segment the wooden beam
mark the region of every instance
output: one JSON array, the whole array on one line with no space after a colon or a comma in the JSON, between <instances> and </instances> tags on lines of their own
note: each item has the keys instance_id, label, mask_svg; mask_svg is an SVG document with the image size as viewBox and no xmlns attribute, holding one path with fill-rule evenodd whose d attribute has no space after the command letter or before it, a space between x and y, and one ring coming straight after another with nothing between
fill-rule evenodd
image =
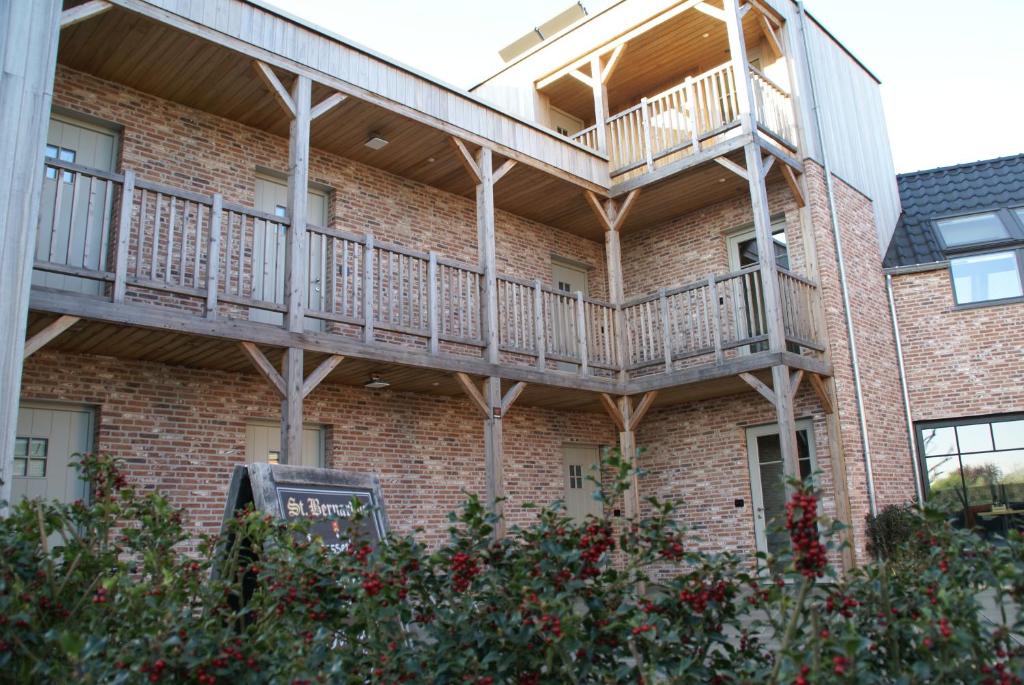
<instances>
[{"instance_id":1,"label":"wooden beam","mask_svg":"<svg viewBox=\"0 0 1024 685\"><path fill-rule=\"evenodd\" d=\"M610 41L538 80L535 85L536 89L540 90L585 65L590 63L593 56L602 56L614 50L617 46L622 45L643 34L663 23L668 21L698 4L702 0L688 0L675 6L622 34Z\"/></svg>"},{"instance_id":2,"label":"wooden beam","mask_svg":"<svg viewBox=\"0 0 1024 685\"><path fill-rule=\"evenodd\" d=\"M782 57L784 53L782 46L773 28L764 14L759 11L759 19L758 23L765 38L770 50L775 58L778 59Z\"/></svg>"},{"instance_id":3,"label":"wooden beam","mask_svg":"<svg viewBox=\"0 0 1024 685\"><path fill-rule=\"evenodd\" d=\"M286 389L283 377L254 343L243 341L238 344L258 371L277 391L282 397L286 397Z\"/></svg>"},{"instance_id":4,"label":"wooden beam","mask_svg":"<svg viewBox=\"0 0 1024 685\"><path fill-rule=\"evenodd\" d=\"M714 161L745 180L750 180L747 171L741 166L730 160L726 156L714 157Z\"/></svg>"},{"instance_id":5,"label":"wooden beam","mask_svg":"<svg viewBox=\"0 0 1024 685\"><path fill-rule=\"evenodd\" d=\"M481 171L474 158L470 153L463 142L454 136L449 136L449 142L456 154L457 158L470 176L474 184L480 184L482 176Z\"/></svg>"},{"instance_id":6,"label":"wooden beam","mask_svg":"<svg viewBox=\"0 0 1024 685\"><path fill-rule=\"evenodd\" d=\"M495 184L510 171L516 166L517 162L514 160L506 160L503 164L494 171L492 177L492 183Z\"/></svg>"},{"instance_id":7,"label":"wooden beam","mask_svg":"<svg viewBox=\"0 0 1024 685\"><path fill-rule=\"evenodd\" d=\"M493 171L493 154L491 148L483 147L476 152L475 164L480 173L480 180L476 187L476 214L479 266L483 274L483 292L482 335L486 348L485 352L488 363L498 364L500 355L499 344L499 324L496 252L496 234Z\"/></svg>"},{"instance_id":8,"label":"wooden beam","mask_svg":"<svg viewBox=\"0 0 1024 685\"><path fill-rule=\"evenodd\" d=\"M600 77L602 83L607 84L625 49L627 44L625 43L621 43L614 48L608 58L601 72Z\"/></svg>"},{"instance_id":9,"label":"wooden beam","mask_svg":"<svg viewBox=\"0 0 1024 685\"><path fill-rule=\"evenodd\" d=\"M596 194L590 191L584 191L584 196L587 202L601 223L605 231L610 231L614 230L612 221L609 217L604 206L601 203Z\"/></svg>"},{"instance_id":10,"label":"wooden beam","mask_svg":"<svg viewBox=\"0 0 1024 685\"><path fill-rule=\"evenodd\" d=\"M485 486L488 505L497 518L494 531L494 538L499 539L505 535L504 507L505 491L504 479L503 436L501 402L501 379L497 377L489 377L485 382L486 404L489 409L487 418L484 422L485 454Z\"/></svg>"},{"instance_id":11,"label":"wooden beam","mask_svg":"<svg viewBox=\"0 0 1024 685\"><path fill-rule=\"evenodd\" d=\"M640 189L638 188L629 192L623 200L606 200L604 205L596 195L589 191L585 191L584 195L588 204L596 215L606 231L618 231L627 217L640 193Z\"/></svg>"},{"instance_id":12,"label":"wooden beam","mask_svg":"<svg viewBox=\"0 0 1024 685\"><path fill-rule=\"evenodd\" d=\"M693 7L698 11L723 22L726 22L726 15L722 10L705 2L700 2Z\"/></svg>"},{"instance_id":13,"label":"wooden beam","mask_svg":"<svg viewBox=\"0 0 1024 685\"><path fill-rule=\"evenodd\" d=\"M606 84L599 78L602 71L601 58L598 54L591 58L592 90L595 119L595 125L596 143L599 151L608 155L609 151L607 141L607 121L609 117L609 100Z\"/></svg>"},{"instance_id":14,"label":"wooden beam","mask_svg":"<svg viewBox=\"0 0 1024 685\"><path fill-rule=\"evenodd\" d=\"M781 168L784 178L798 206L802 208L806 206L806 201L803 193L800 187L794 171L787 165L782 165Z\"/></svg>"},{"instance_id":15,"label":"wooden beam","mask_svg":"<svg viewBox=\"0 0 1024 685\"><path fill-rule=\"evenodd\" d=\"M645 393L640 401L632 413L628 427L629 431L635 431L651 407L658 394L658 391L650 391Z\"/></svg>"},{"instance_id":16,"label":"wooden beam","mask_svg":"<svg viewBox=\"0 0 1024 685\"><path fill-rule=\"evenodd\" d=\"M627 427L622 413L619 407L609 394L600 392L599 396L603 406L615 424L618 428L620 433L626 431Z\"/></svg>"},{"instance_id":17,"label":"wooden beam","mask_svg":"<svg viewBox=\"0 0 1024 685\"><path fill-rule=\"evenodd\" d=\"M638 188L629 192L618 208L613 223L612 230L618 231L624 222L640 193L640 189Z\"/></svg>"},{"instance_id":18,"label":"wooden beam","mask_svg":"<svg viewBox=\"0 0 1024 685\"><path fill-rule=\"evenodd\" d=\"M592 88L594 85L594 79L587 75L577 69L573 69L566 74L575 78L583 83L587 86Z\"/></svg>"},{"instance_id":19,"label":"wooden beam","mask_svg":"<svg viewBox=\"0 0 1024 685\"><path fill-rule=\"evenodd\" d=\"M763 16L767 18L776 29L781 29L783 24L783 20L774 9L766 5L759 0L745 0L747 7L755 9Z\"/></svg>"},{"instance_id":20,"label":"wooden beam","mask_svg":"<svg viewBox=\"0 0 1024 685\"><path fill-rule=\"evenodd\" d=\"M503 417L505 416L527 386L527 383L523 382L517 382L506 392L501 401L501 413Z\"/></svg>"},{"instance_id":21,"label":"wooden beam","mask_svg":"<svg viewBox=\"0 0 1024 685\"><path fill-rule=\"evenodd\" d=\"M312 372L303 380L302 393L303 398L307 397L345 358L343 355L332 355L325 360Z\"/></svg>"},{"instance_id":22,"label":"wooden beam","mask_svg":"<svg viewBox=\"0 0 1024 685\"><path fill-rule=\"evenodd\" d=\"M80 317L67 315L62 315L34 335L25 342L24 353L23 358L26 359L50 342L66 331L81 319Z\"/></svg>"},{"instance_id":23,"label":"wooden beam","mask_svg":"<svg viewBox=\"0 0 1024 685\"><path fill-rule=\"evenodd\" d=\"M774 164L776 159L774 156L769 155L766 162L763 158L762 161L763 166L762 173L762 178L766 178Z\"/></svg>"},{"instance_id":24,"label":"wooden beam","mask_svg":"<svg viewBox=\"0 0 1024 685\"><path fill-rule=\"evenodd\" d=\"M348 99L347 95L340 93L335 93L330 95L316 105L311 108L310 119L314 120L342 103Z\"/></svg>"},{"instance_id":25,"label":"wooden beam","mask_svg":"<svg viewBox=\"0 0 1024 685\"><path fill-rule=\"evenodd\" d=\"M61 15L60 28L63 29L78 23L82 22L106 12L113 7L112 3L107 0L90 0L90 1L63 11Z\"/></svg>"},{"instance_id":26,"label":"wooden beam","mask_svg":"<svg viewBox=\"0 0 1024 685\"><path fill-rule=\"evenodd\" d=\"M296 106L291 96L281 82L271 67L262 61L254 60L252 63L255 71L281 107L291 117L296 117Z\"/></svg>"},{"instance_id":27,"label":"wooden beam","mask_svg":"<svg viewBox=\"0 0 1024 685\"><path fill-rule=\"evenodd\" d=\"M797 369L791 373L790 380L790 389L791 395L794 399L795 397L805 373L803 369Z\"/></svg>"},{"instance_id":28,"label":"wooden beam","mask_svg":"<svg viewBox=\"0 0 1024 685\"><path fill-rule=\"evenodd\" d=\"M312 81L304 75L297 75L294 81L290 98L295 113L289 127L287 196L289 224L285 237L284 303L286 307L285 323L289 331L302 332L305 328L305 318L306 298L309 286L308 269L311 260L306 249L307 237L307 211L309 187L310 119ZM297 377L301 386L302 372L300 368ZM294 439L301 441L301 425L298 434ZM301 449L301 444L292 447Z\"/></svg>"},{"instance_id":29,"label":"wooden beam","mask_svg":"<svg viewBox=\"0 0 1024 685\"><path fill-rule=\"evenodd\" d=\"M776 393L756 377L750 373L739 373L739 377L760 394L769 402L774 405L776 402Z\"/></svg>"},{"instance_id":30,"label":"wooden beam","mask_svg":"<svg viewBox=\"0 0 1024 685\"><path fill-rule=\"evenodd\" d=\"M290 347L285 350L283 369L284 393L281 404L281 422L280 459L282 463L298 465L302 464L303 409L304 397L302 393L304 380L304 349Z\"/></svg>"},{"instance_id":31,"label":"wooden beam","mask_svg":"<svg viewBox=\"0 0 1024 685\"><path fill-rule=\"evenodd\" d=\"M834 413L834 408L830 399L829 394L823 380L819 374L809 373L807 376L812 389L817 397L824 413L828 415Z\"/></svg>"},{"instance_id":32,"label":"wooden beam","mask_svg":"<svg viewBox=\"0 0 1024 685\"><path fill-rule=\"evenodd\" d=\"M471 399L473 404L479 409L485 418L491 418L491 413L490 408L483 395L472 380L467 374L460 372L456 372L455 377L463 389L466 395Z\"/></svg>"}]
</instances>

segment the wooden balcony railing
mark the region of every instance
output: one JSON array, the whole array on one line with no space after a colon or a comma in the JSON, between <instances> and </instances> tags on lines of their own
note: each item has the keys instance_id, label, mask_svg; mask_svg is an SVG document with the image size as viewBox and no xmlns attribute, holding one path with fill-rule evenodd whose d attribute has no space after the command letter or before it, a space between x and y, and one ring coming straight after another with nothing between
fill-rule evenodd
<instances>
[{"instance_id":1,"label":"wooden balcony railing","mask_svg":"<svg viewBox=\"0 0 1024 685\"><path fill-rule=\"evenodd\" d=\"M609 166L614 177L645 166L652 172L660 159L673 155L694 153L699 150L703 142L739 125L740 112L736 91L735 77L731 63L725 63L699 75L692 77L652 97L642 98L640 103L609 117L606 123L607 130ZM759 124L784 141L793 141L793 115L789 95L757 69L750 67L755 99L754 107ZM575 134L572 140L597 150L596 125Z\"/></svg>"},{"instance_id":2,"label":"wooden balcony railing","mask_svg":"<svg viewBox=\"0 0 1024 685\"><path fill-rule=\"evenodd\" d=\"M48 159L44 165L52 182L45 183L35 267L38 276L65 279L49 286L127 301L179 308L204 317L233 317L282 327L285 313L285 239L290 220L224 201L219 194L205 195L135 179L133 173L109 173ZM620 306L505 275L497 276L498 341L503 363L609 379L620 373L677 369L692 363L721 363L729 356L766 349L767 332L760 267L753 266L729 274L712 274L695 283L627 301ZM479 267L336 229L309 225L307 229L307 327L369 343L414 344L434 354L474 351L480 356L485 347L486 281ZM787 341L808 351L821 351L813 317L816 284L804 277L781 269L779 280Z\"/></svg>"}]
</instances>

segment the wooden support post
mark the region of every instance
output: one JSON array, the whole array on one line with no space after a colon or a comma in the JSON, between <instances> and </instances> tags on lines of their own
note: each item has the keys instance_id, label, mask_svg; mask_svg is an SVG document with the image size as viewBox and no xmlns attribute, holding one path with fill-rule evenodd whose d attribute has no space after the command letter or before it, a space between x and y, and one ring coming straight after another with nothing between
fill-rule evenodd
<instances>
[{"instance_id":1,"label":"wooden support post","mask_svg":"<svg viewBox=\"0 0 1024 685\"><path fill-rule=\"evenodd\" d=\"M282 400L281 421L281 443L280 462L285 464L302 465L303 393L304 378L303 363L303 348L290 348L285 351L283 380L286 394Z\"/></svg>"},{"instance_id":2,"label":"wooden support post","mask_svg":"<svg viewBox=\"0 0 1024 685\"><path fill-rule=\"evenodd\" d=\"M724 18L726 26L729 45L731 63L735 85L735 95L741 119L741 129L743 133L751 133L757 131L753 110L753 89L750 78L749 65L743 33L742 19L738 5L738 0L723 0ZM747 173L753 175L753 170L748 159L747 168Z\"/></svg>"},{"instance_id":3,"label":"wooden support post","mask_svg":"<svg viewBox=\"0 0 1024 685\"><path fill-rule=\"evenodd\" d=\"M600 55L594 55L590 62L591 73L590 80L593 94L597 145L600 152L608 154L607 133L607 120L609 115L607 87L605 82L602 78L603 70Z\"/></svg>"},{"instance_id":4,"label":"wooden support post","mask_svg":"<svg viewBox=\"0 0 1024 685\"><path fill-rule=\"evenodd\" d=\"M437 354L439 350L439 342L438 275L437 253L432 250L429 254L427 283L428 291L428 312L429 336L429 349L432 354Z\"/></svg>"},{"instance_id":5,"label":"wooden support post","mask_svg":"<svg viewBox=\"0 0 1024 685\"><path fill-rule=\"evenodd\" d=\"M0 4L0 98L0 219L0 290L0 318L4 323L0 360L0 469L0 502L10 502L14 452L32 270L43 183L42 159L51 106L62 5L58 0L7 0ZM6 506L0 506L0 514L6 513Z\"/></svg>"},{"instance_id":6,"label":"wooden support post","mask_svg":"<svg viewBox=\"0 0 1024 685\"><path fill-rule=\"evenodd\" d=\"M59 317L30 338L25 342L24 353L24 359L26 359L40 349L66 331L81 319L75 316L64 315Z\"/></svg>"},{"instance_id":7,"label":"wooden support post","mask_svg":"<svg viewBox=\"0 0 1024 685\"><path fill-rule=\"evenodd\" d=\"M207 290L205 310L206 318L217 319L218 299L218 285L220 261L221 217L223 209L223 196L217 192L213 197L209 227L209 234L207 252Z\"/></svg>"},{"instance_id":8,"label":"wooden support post","mask_svg":"<svg viewBox=\"0 0 1024 685\"><path fill-rule=\"evenodd\" d=\"M309 152L311 93L311 80L307 76L297 75L290 95L295 111L290 125L289 146L288 200L290 223L286 234L285 297L287 330L300 333L304 328L305 296L308 290L307 255L305 251L309 178L308 162ZM301 425L297 433L301 438Z\"/></svg>"},{"instance_id":9,"label":"wooden support post","mask_svg":"<svg viewBox=\"0 0 1024 685\"><path fill-rule=\"evenodd\" d=\"M505 492L504 483L502 412L501 378L491 377L485 382L486 400L490 416L485 420L485 465L487 502L491 510L498 518L494 532L496 539L505 536L504 505Z\"/></svg>"},{"instance_id":10,"label":"wooden support post","mask_svg":"<svg viewBox=\"0 0 1024 685\"><path fill-rule=\"evenodd\" d=\"M578 371L580 376L586 376L588 373L588 361L587 330L584 301L582 292L578 290L575 295L576 330L577 338L577 347L580 359Z\"/></svg>"},{"instance_id":11,"label":"wooden support post","mask_svg":"<svg viewBox=\"0 0 1024 685\"><path fill-rule=\"evenodd\" d=\"M363 342L372 344L374 340L374 310L373 306L375 286L374 277L374 255L375 249L373 236L369 234L365 236L362 281L362 309L364 322L363 331Z\"/></svg>"},{"instance_id":12,"label":"wooden support post","mask_svg":"<svg viewBox=\"0 0 1024 685\"><path fill-rule=\"evenodd\" d=\"M129 243L134 199L135 175L134 170L125 170L120 202L116 245L114 282L112 294L112 300L116 303L123 303L126 295L126 286ZM140 231L145 219L140 216ZM141 259L141 255L137 255L137 259Z\"/></svg>"},{"instance_id":13,"label":"wooden support post","mask_svg":"<svg viewBox=\"0 0 1024 685\"><path fill-rule=\"evenodd\" d=\"M793 397L790 387L790 372L788 367L784 365L775 365L772 369L773 386L777 419L783 463L783 470L786 477L790 479L800 479L798 445L793 405Z\"/></svg>"},{"instance_id":14,"label":"wooden support post","mask_svg":"<svg viewBox=\"0 0 1024 685\"><path fill-rule=\"evenodd\" d=\"M631 466L631 471L628 489L624 495L624 504L626 519L633 520L639 518L639 485L637 473L637 460L635 434L633 427L633 417L632 402L628 396L622 396L618 402L618 407L624 428L619 434L620 449L622 456Z\"/></svg>"},{"instance_id":15,"label":"wooden support post","mask_svg":"<svg viewBox=\"0 0 1024 685\"><path fill-rule=\"evenodd\" d=\"M474 161L480 173L480 181L476 187L478 243L480 266L484 273L485 315L483 330L487 361L493 364L498 362L499 356L498 323L498 306L496 270L495 228L493 186L493 159L491 149L483 147L479 150Z\"/></svg>"},{"instance_id":16,"label":"wooden support post","mask_svg":"<svg viewBox=\"0 0 1024 685\"><path fill-rule=\"evenodd\" d=\"M541 281L538 279L534 279L533 284L534 330L537 361L537 367L541 370L546 370L546 340L545 319L543 308L543 294Z\"/></svg>"}]
</instances>

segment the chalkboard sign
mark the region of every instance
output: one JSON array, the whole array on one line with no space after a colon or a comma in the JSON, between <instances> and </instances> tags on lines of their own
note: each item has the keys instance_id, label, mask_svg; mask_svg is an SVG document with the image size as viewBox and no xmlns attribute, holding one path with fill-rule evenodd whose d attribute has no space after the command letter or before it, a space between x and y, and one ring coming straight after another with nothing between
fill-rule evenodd
<instances>
[{"instance_id":1,"label":"chalkboard sign","mask_svg":"<svg viewBox=\"0 0 1024 685\"><path fill-rule=\"evenodd\" d=\"M352 537L352 517L358 503L365 516L358 523L358 537L376 546L387 534L388 524L377 476L328 469L270 464L250 464L235 466L229 488L224 517L225 526L238 510L252 503L255 509L284 520L305 520L310 522L309 537L318 537L332 550L339 553L346 549Z\"/></svg>"}]
</instances>

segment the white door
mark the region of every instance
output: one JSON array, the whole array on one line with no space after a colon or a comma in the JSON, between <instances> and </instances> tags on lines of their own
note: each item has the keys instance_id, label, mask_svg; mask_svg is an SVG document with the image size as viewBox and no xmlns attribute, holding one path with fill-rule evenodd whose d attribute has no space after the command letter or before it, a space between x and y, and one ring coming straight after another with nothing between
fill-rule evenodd
<instances>
[{"instance_id":1,"label":"white door","mask_svg":"<svg viewBox=\"0 0 1024 685\"><path fill-rule=\"evenodd\" d=\"M757 292L750 291L745 280L734 280L730 282L736 290L728 294L739 306L736 315L737 334L740 338L767 335L763 297L763 291L758 280ZM751 229L728 236L729 270L734 271L758 265L760 261L755 229ZM789 259L784 222L772 225L772 236L777 266L785 269L789 269ZM748 346L740 351L758 352L768 350L768 345L765 340Z\"/></svg>"},{"instance_id":2,"label":"white door","mask_svg":"<svg viewBox=\"0 0 1024 685\"><path fill-rule=\"evenodd\" d=\"M259 221L256 225L253 250L253 291L256 298L269 302L283 305L285 301L285 288L286 226ZM287 202L288 193L287 184L271 177L257 176L255 191L256 210L286 218L288 213ZM323 311L325 294L321 281L323 254L320 240L307 240L309 286L307 290L307 308L312 311ZM328 202L326 193L311 188L308 194L307 223L315 226L326 227L328 220ZM283 314L253 308L249 315L251 320L282 325ZM306 330L322 330L322 320L306 318Z\"/></svg>"},{"instance_id":3,"label":"white door","mask_svg":"<svg viewBox=\"0 0 1024 685\"><path fill-rule=\"evenodd\" d=\"M602 515L602 503L594 497L597 490L597 481L600 481L598 448L593 446L563 445L562 455L564 486L564 500L567 513L574 521L581 522L589 515L598 516Z\"/></svg>"},{"instance_id":4,"label":"white door","mask_svg":"<svg viewBox=\"0 0 1024 685\"><path fill-rule=\"evenodd\" d=\"M42 405L22 404L19 411L16 434L12 488L12 505L29 498L41 498L72 502L86 497L85 485L71 465L72 455L91 451L93 428L93 412L85 408L59 408Z\"/></svg>"},{"instance_id":5,"label":"white door","mask_svg":"<svg viewBox=\"0 0 1024 685\"><path fill-rule=\"evenodd\" d=\"M281 449L281 428L279 423L273 422L250 422L246 428L246 463L278 463ZM324 467L324 440L322 428L316 426L304 426L302 437L302 466Z\"/></svg>"},{"instance_id":6,"label":"white door","mask_svg":"<svg viewBox=\"0 0 1024 685\"><path fill-rule=\"evenodd\" d=\"M777 554L787 549L790 543L788 532L784 530L785 521L786 487L778 426L773 424L747 429L747 443L757 547L759 551ZM797 421L797 435L800 476L804 480L817 469L811 421Z\"/></svg>"},{"instance_id":7,"label":"white door","mask_svg":"<svg viewBox=\"0 0 1024 685\"><path fill-rule=\"evenodd\" d=\"M551 347L557 353L564 351L571 357L576 357L579 349L576 327L577 316L574 302L561 302L564 311L551 313L552 338ZM576 292L581 292L584 296L588 296L588 277L585 269L576 265L558 260L552 260L552 280L556 289L574 297ZM557 362L555 367L561 370L574 371L578 368L574 363Z\"/></svg>"},{"instance_id":8,"label":"white door","mask_svg":"<svg viewBox=\"0 0 1024 685\"><path fill-rule=\"evenodd\" d=\"M113 200L111 182L70 171L46 166L44 176L35 254L35 260L83 269L106 270L111 266L106 263L106 247L110 240ZM45 156L50 159L77 164L104 171L113 171L116 159L117 135L114 131L54 114L49 123ZM32 284L90 294L102 294L103 282L73 276L35 271Z\"/></svg>"}]
</instances>

